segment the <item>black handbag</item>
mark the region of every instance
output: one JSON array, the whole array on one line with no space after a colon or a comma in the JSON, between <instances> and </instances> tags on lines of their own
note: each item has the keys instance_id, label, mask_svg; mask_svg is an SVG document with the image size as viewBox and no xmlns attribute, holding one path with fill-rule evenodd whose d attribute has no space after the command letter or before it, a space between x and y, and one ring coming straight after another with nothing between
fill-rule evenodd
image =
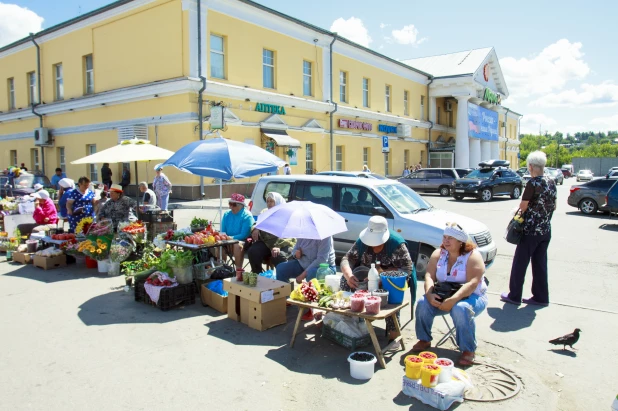
<instances>
[{"instance_id":1,"label":"black handbag","mask_svg":"<svg viewBox=\"0 0 618 411\"><path fill-rule=\"evenodd\" d=\"M523 235L523 230L524 226L523 222L520 222L514 219L518 215L516 213L507 226L507 230L504 238L510 243L516 245L520 242Z\"/></svg>"},{"instance_id":2,"label":"black handbag","mask_svg":"<svg viewBox=\"0 0 618 411\"><path fill-rule=\"evenodd\" d=\"M442 301L453 296L462 286L462 283L457 283L451 282L445 281L447 282L437 282L434 286L433 290L433 294L439 295L437 300Z\"/></svg>"}]
</instances>

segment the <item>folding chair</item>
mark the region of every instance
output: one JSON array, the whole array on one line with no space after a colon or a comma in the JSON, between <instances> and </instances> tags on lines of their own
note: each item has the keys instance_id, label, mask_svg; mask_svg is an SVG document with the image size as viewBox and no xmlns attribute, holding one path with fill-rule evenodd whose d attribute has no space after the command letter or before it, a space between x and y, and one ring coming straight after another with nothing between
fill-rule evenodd
<instances>
[{"instance_id":1,"label":"folding chair","mask_svg":"<svg viewBox=\"0 0 618 411\"><path fill-rule=\"evenodd\" d=\"M450 324L447 318L448 314L440 315L440 317L443 318L445 324L448 330L436 344L436 347L439 347L445 343L449 340L451 341L456 348L458 348L458 344L456 342L455 333L456 331L454 325Z\"/></svg>"}]
</instances>

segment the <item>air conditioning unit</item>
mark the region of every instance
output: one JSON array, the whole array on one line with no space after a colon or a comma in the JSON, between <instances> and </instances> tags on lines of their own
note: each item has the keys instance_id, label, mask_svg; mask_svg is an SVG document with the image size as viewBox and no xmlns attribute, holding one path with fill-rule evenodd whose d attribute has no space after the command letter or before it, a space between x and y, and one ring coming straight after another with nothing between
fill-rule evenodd
<instances>
[{"instance_id":1,"label":"air conditioning unit","mask_svg":"<svg viewBox=\"0 0 618 411\"><path fill-rule=\"evenodd\" d=\"M400 138L407 138L411 137L411 125L401 124L397 126L397 136Z\"/></svg>"},{"instance_id":2,"label":"air conditioning unit","mask_svg":"<svg viewBox=\"0 0 618 411\"><path fill-rule=\"evenodd\" d=\"M49 146L53 145L53 140L48 128L36 128L34 131L34 145L37 146Z\"/></svg>"},{"instance_id":3,"label":"air conditioning unit","mask_svg":"<svg viewBox=\"0 0 618 411\"><path fill-rule=\"evenodd\" d=\"M444 108L446 112L452 112L452 101L450 99L446 99L448 100L445 100L445 106Z\"/></svg>"}]
</instances>

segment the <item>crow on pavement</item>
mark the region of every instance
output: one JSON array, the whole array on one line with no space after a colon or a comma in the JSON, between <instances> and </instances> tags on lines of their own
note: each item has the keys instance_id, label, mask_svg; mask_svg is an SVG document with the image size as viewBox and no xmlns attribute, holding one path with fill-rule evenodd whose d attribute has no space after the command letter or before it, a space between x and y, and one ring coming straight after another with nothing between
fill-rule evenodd
<instances>
[{"instance_id":1,"label":"crow on pavement","mask_svg":"<svg viewBox=\"0 0 618 411\"><path fill-rule=\"evenodd\" d=\"M582 331L578 328L576 328L573 333L567 334L563 336L549 341L549 343L556 345L563 345L563 349L566 350L566 345L569 345L573 350L573 346L578 340L580 335L578 334Z\"/></svg>"}]
</instances>

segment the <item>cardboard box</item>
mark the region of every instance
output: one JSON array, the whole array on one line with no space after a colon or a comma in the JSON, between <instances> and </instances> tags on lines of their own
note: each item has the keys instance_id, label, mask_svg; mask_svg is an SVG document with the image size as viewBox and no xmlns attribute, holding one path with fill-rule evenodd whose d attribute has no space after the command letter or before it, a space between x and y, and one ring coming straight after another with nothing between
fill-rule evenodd
<instances>
[{"instance_id":1,"label":"cardboard box","mask_svg":"<svg viewBox=\"0 0 618 411\"><path fill-rule=\"evenodd\" d=\"M46 270L63 267L67 265L66 259L66 255L63 254L58 256L52 257L37 256L36 254L34 257L33 264L34 266L42 268Z\"/></svg>"},{"instance_id":2,"label":"cardboard box","mask_svg":"<svg viewBox=\"0 0 618 411\"><path fill-rule=\"evenodd\" d=\"M256 287L249 287L241 282L237 282L235 278L230 278L223 280L224 290L228 292L228 304L227 313L229 318L235 321L239 321L259 331L263 331L272 327L286 323L286 297L292 292L289 283L273 280L260 276Z\"/></svg>"},{"instance_id":3,"label":"cardboard box","mask_svg":"<svg viewBox=\"0 0 618 411\"><path fill-rule=\"evenodd\" d=\"M13 261L18 263L25 264L32 264L33 262L34 257L34 253L26 253L17 252L13 253Z\"/></svg>"},{"instance_id":4,"label":"cardboard box","mask_svg":"<svg viewBox=\"0 0 618 411\"><path fill-rule=\"evenodd\" d=\"M221 313L227 313L228 303L228 296L224 297L212 291L206 287L206 284L202 284L201 289L201 300L203 305L208 306L212 308Z\"/></svg>"}]
</instances>

